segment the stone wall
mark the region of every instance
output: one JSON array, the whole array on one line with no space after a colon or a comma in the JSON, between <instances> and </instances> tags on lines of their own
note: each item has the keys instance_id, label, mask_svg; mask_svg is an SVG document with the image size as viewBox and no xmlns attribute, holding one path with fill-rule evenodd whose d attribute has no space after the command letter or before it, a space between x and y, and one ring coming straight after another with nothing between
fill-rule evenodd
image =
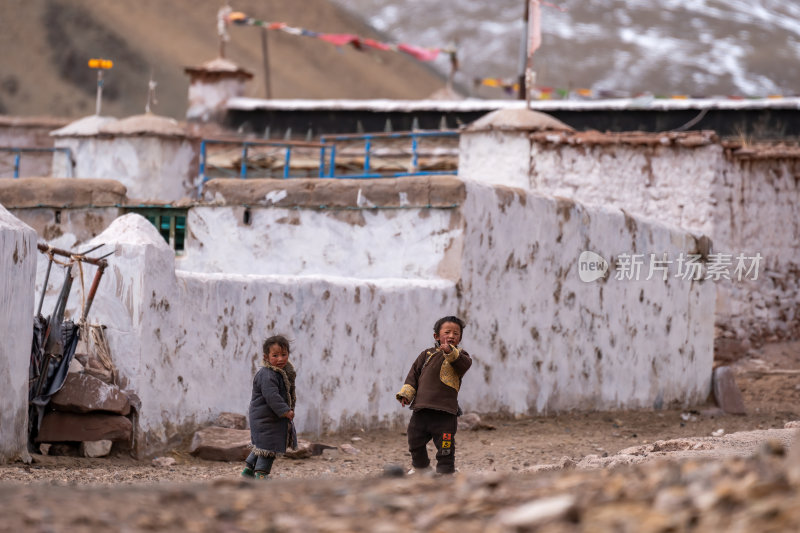
<instances>
[{"instance_id":1,"label":"stone wall","mask_svg":"<svg viewBox=\"0 0 800 533\"><path fill-rule=\"evenodd\" d=\"M409 278L375 277L344 276L342 269L325 273L256 275L176 271L174 254L148 222L136 215L122 216L94 240L116 248L92 309L91 320L104 324L124 387L140 396L140 452L155 452L226 410L246 414L252 376L257 369L262 340L273 333L286 333L294 340L292 357L299 370L297 423L300 431L316 432L357 427L384 427L407 421L408 414L393 399L417 353L432 343L432 324L438 317L456 312L467 319L463 345L474 357L475 364L465 379L460 398L465 409L483 412L539 413L576 409L657 408L671 404L690 405L706 399L711 378L714 284L673 279L645 282L605 279L587 283L578 278L578 256L588 248L606 257L656 247L675 253L697 249L694 236L628 215L617 209L593 207L517 189L460 182L448 177L443 186L458 203L458 224L447 228L458 254L444 275L430 269ZM317 239L351 240L352 250L379 249L374 237L388 221L365 213L364 224L343 235L333 224L319 224ZM284 239L273 241L269 253L295 263L309 248L305 240ZM263 220L267 230L283 231L277 217L286 207L254 205L253 220ZM405 228L405 239L427 240L430 234L413 225ZM237 217L241 206L218 206L214 209ZM56 296L56 286L50 287L48 301Z\"/></svg>"},{"instance_id":2,"label":"stone wall","mask_svg":"<svg viewBox=\"0 0 800 533\"><path fill-rule=\"evenodd\" d=\"M762 255L758 278L719 280L716 310L719 335L739 339L747 347L751 340L800 336L800 322L794 310L800 302L796 273L800 270L800 248L797 237L800 233L800 188L797 177L800 173L797 156L784 153L753 160L743 160L717 140L713 132L646 134L612 134L559 132L497 131L466 131L462 136L460 178L487 183L500 183L573 199L586 204L613 206L699 234L709 235L713 242L712 253L726 254L733 261L728 270L732 278L739 254L751 264L758 253ZM492 172L491 153L508 153L523 169L511 168L506 172Z\"/></svg>"},{"instance_id":3,"label":"stone wall","mask_svg":"<svg viewBox=\"0 0 800 533\"><path fill-rule=\"evenodd\" d=\"M161 204L173 203L186 198L194 198L197 193L199 144L190 139L177 137L133 136L90 136L58 137L54 146L70 148L76 163L72 175L84 178L97 178L118 181L126 187L128 197L137 201Z\"/></svg>"},{"instance_id":4,"label":"stone wall","mask_svg":"<svg viewBox=\"0 0 800 533\"><path fill-rule=\"evenodd\" d=\"M16 217L36 231L40 238L55 247L69 250L79 246L100 233L117 217L123 212L120 206L126 203L126 189L121 183L111 180L35 178L22 178L0 181L0 205L4 206Z\"/></svg>"},{"instance_id":5,"label":"stone wall","mask_svg":"<svg viewBox=\"0 0 800 533\"><path fill-rule=\"evenodd\" d=\"M52 148L54 144L48 133L63 126L69 121L63 119L44 117L22 117L0 116L0 147L27 148ZM55 153L49 151L45 152L23 152L20 157L19 176L24 177L38 177L49 176L53 160L57 159L62 166L67 169L67 156L62 152ZM0 151L0 178L13 177L15 153L11 152Z\"/></svg>"},{"instance_id":6,"label":"stone wall","mask_svg":"<svg viewBox=\"0 0 800 533\"><path fill-rule=\"evenodd\" d=\"M28 374L33 328L34 300L34 286L36 267L36 233L0 206L0 304L0 319L3 341L0 345L0 441L0 463L20 457L27 458L28 390Z\"/></svg>"}]
</instances>

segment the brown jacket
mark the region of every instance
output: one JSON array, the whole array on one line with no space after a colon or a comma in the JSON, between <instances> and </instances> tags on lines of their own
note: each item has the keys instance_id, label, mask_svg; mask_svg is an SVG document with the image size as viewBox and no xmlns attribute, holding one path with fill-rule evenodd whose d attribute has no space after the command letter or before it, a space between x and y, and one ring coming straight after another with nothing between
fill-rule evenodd
<instances>
[{"instance_id":1,"label":"brown jacket","mask_svg":"<svg viewBox=\"0 0 800 533\"><path fill-rule=\"evenodd\" d=\"M461 383L461 379L472 364L471 358L465 350L454 347L450 354L445 354L439 347L433 347L423 351L416 359L411 368L400 392L396 395L398 399L402 397L407 399L411 404L411 408L415 411L422 409L433 409L447 412L453 414L457 414L459 408L457 398Z\"/></svg>"}]
</instances>

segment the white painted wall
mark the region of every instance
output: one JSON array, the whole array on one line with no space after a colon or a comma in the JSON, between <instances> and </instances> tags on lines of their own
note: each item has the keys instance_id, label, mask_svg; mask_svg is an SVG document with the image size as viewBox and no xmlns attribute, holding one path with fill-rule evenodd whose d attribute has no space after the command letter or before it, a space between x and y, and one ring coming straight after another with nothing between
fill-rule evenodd
<instances>
[{"instance_id":1,"label":"white painted wall","mask_svg":"<svg viewBox=\"0 0 800 533\"><path fill-rule=\"evenodd\" d=\"M227 112L227 103L229 99L244 95L245 82L240 78L214 80L213 82L206 82L199 80L195 80L189 85L187 119L205 122L223 115Z\"/></svg>"},{"instance_id":2,"label":"white painted wall","mask_svg":"<svg viewBox=\"0 0 800 533\"><path fill-rule=\"evenodd\" d=\"M458 281L435 279L359 278L330 275L252 275L175 272L173 254L150 224L137 215L122 216L94 240L116 248L92 309L91 320L106 325L114 359L128 387L143 399L140 420L144 451L155 452L171 438L209 421L224 410L245 413L263 339L281 331L295 340L292 357L298 368L298 430L314 432L347 428L384 426L408 419L408 411L400 409L393 398L415 356L432 342L432 323L444 314L459 313L469 321L463 346L475 356L475 365L465 379L461 397L464 409L521 413L576 409L635 408L701 402L708 392L711 369L713 285L682 282L581 282L576 275L577 257L587 247L607 256L627 251L650 250L679 251L694 245L694 239L679 231L624 216L620 210L581 206L528 192L469 183L463 212L469 216L455 231L463 241ZM290 259L306 253L307 242L285 239L270 252ZM354 250L375 245L370 233L350 232ZM256 210L280 212L279 208L265 207ZM375 218L366 225L387 223Z\"/></svg>"},{"instance_id":3,"label":"white painted wall","mask_svg":"<svg viewBox=\"0 0 800 533\"><path fill-rule=\"evenodd\" d=\"M796 178L798 165L792 160L774 159L745 162L727 158L720 144L689 147L674 145L648 146L629 143L611 144L560 144L530 143L530 157L517 156L518 166L527 166L523 171L508 163L497 171L491 170L491 153L502 152L511 144L528 142L528 131L494 131L490 132L463 132L461 139L460 178L490 184L499 183L577 200L585 204L613 206L700 234L711 236L714 252L750 256L761 253L765 270L758 280L739 282L717 282L717 325L729 335L744 339L751 337L770 338L774 335L790 336L800 334L800 323L795 310L800 304L800 289L797 282L800 260L800 187Z\"/></svg>"},{"instance_id":4,"label":"white painted wall","mask_svg":"<svg viewBox=\"0 0 800 533\"><path fill-rule=\"evenodd\" d=\"M17 458L27 458L28 392L27 386L33 327L34 301L34 283L36 267L36 249L37 237L35 231L11 215L4 207L0 206L0 302L0 322L3 340L0 344L0 428L0 463Z\"/></svg>"},{"instance_id":5,"label":"white painted wall","mask_svg":"<svg viewBox=\"0 0 800 533\"><path fill-rule=\"evenodd\" d=\"M91 137L79 136L75 137L58 137L55 141L55 147L67 147L71 149L75 162L74 177L114 179L126 186L128 199L151 201L159 204L176 202L182 199L196 197L196 181L198 177L198 148L189 140L181 138L142 136ZM54 172L60 171L54 167Z\"/></svg>"},{"instance_id":6,"label":"white painted wall","mask_svg":"<svg viewBox=\"0 0 800 533\"><path fill-rule=\"evenodd\" d=\"M199 272L216 273L344 276L362 278L457 278L457 266L461 253L461 212L455 209L427 208L360 210L261 208L251 208L251 224L243 224L244 207L198 207L189 210L187 218L187 236L184 255L178 259L178 269Z\"/></svg>"},{"instance_id":7,"label":"white painted wall","mask_svg":"<svg viewBox=\"0 0 800 533\"><path fill-rule=\"evenodd\" d=\"M576 409L642 408L702 402L708 395L713 355L713 318L714 286L710 283L694 283L678 279L629 281L608 280L584 283L577 274L578 255L585 250L594 251L608 260L622 253L684 253L693 250L696 239L682 231L643 219L628 217L619 209L585 205L517 189L495 187L468 182L464 211L471 214L466 223L462 269L460 310L472 326L466 332L478 360L463 395L477 411L543 412Z\"/></svg>"},{"instance_id":8,"label":"white painted wall","mask_svg":"<svg viewBox=\"0 0 800 533\"><path fill-rule=\"evenodd\" d=\"M527 132L521 131L510 132L491 130L493 131L462 132L459 138L459 163L458 174L461 179L468 180L474 180L493 185L502 185L530 189L529 178L531 163L531 143Z\"/></svg>"}]
</instances>

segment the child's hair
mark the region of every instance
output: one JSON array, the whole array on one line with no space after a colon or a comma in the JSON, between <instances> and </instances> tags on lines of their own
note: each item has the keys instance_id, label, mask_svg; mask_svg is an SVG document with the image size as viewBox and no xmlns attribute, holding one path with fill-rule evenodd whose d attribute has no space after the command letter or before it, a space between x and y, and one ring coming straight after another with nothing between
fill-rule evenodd
<instances>
[{"instance_id":1,"label":"child's hair","mask_svg":"<svg viewBox=\"0 0 800 533\"><path fill-rule=\"evenodd\" d=\"M268 354L270 346L277 344L282 348L286 350L287 354L290 353L290 342L285 336L281 335L275 335L266 339L263 344L263 354L266 356Z\"/></svg>"},{"instance_id":2,"label":"child's hair","mask_svg":"<svg viewBox=\"0 0 800 533\"><path fill-rule=\"evenodd\" d=\"M443 324L449 322L459 325L462 335L466 324L463 320L455 316L446 316L436 321L434 328L434 333L438 335Z\"/></svg>"}]
</instances>

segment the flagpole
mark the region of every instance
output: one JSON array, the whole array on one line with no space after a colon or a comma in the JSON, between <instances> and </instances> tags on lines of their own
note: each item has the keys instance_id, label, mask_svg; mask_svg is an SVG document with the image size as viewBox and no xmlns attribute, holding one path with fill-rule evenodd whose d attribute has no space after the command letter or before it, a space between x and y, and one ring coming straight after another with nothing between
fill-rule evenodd
<instances>
[{"instance_id":1,"label":"flagpole","mask_svg":"<svg viewBox=\"0 0 800 533\"><path fill-rule=\"evenodd\" d=\"M521 41L519 55L518 84L518 100L526 99L526 78L527 56L527 50L529 39L529 29L528 25L529 13L529 0L523 0L524 5L523 16L523 35Z\"/></svg>"}]
</instances>

